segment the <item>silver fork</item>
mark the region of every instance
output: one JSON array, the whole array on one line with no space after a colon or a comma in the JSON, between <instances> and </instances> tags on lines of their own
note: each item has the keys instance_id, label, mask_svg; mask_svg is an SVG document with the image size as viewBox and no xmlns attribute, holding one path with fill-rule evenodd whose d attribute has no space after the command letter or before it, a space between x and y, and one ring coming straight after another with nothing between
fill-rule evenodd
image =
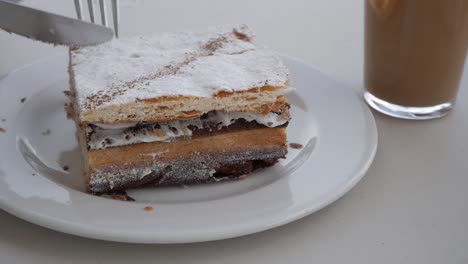
<instances>
[{"instance_id":1,"label":"silver fork","mask_svg":"<svg viewBox=\"0 0 468 264\"><path fill-rule=\"evenodd\" d=\"M115 36L117 39L119 36L119 0L111 0L112 13L113 19L113 24ZM99 0L99 4L101 17L101 22L104 27L108 25L106 5L105 0ZM91 22L95 24L96 17L94 7L94 0L87 0L87 3ZM77 17L78 19L83 20L82 11L82 5L81 0L74 0Z\"/></svg>"}]
</instances>

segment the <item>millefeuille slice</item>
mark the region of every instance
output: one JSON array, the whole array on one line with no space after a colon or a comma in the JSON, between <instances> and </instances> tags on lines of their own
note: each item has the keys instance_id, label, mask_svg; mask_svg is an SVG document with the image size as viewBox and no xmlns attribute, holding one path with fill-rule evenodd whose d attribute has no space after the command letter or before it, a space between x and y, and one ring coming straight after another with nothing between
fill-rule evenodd
<instances>
[{"instance_id":1,"label":"millefeuille slice","mask_svg":"<svg viewBox=\"0 0 468 264\"><path fill-rule=\"evenodd\" d=\"M118 39L96 46L71 49L69 63L71 112L76 123L85 165L85 175L90 193L105 193L141 186L163 186L202 183L240 177L258 168L270 166L286 155L286 127L290 119L289 108L284 96L289 90L289 72L279 57L272 50L252 44L253 33L245 26L224 26L201 32L167 33L156 36L144 36Z\"/></svg>"}]
</instances>

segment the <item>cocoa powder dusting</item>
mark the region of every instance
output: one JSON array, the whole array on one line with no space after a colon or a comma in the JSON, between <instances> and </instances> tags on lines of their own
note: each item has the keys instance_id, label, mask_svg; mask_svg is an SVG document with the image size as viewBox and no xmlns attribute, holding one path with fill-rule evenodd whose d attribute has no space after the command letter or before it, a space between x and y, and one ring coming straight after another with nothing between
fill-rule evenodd
<instances>
[{"instance_id":1,"label":"cocoa powder dusting","mask_svg":"<svg viewBox=\"0 0 468 264\"><path fill-rule=\"evenodd\" d=\"M247 35L236 30L233 31L233 32L236 37L241 40L250 42L251 40Z\"/></svg>"}]
</instances>

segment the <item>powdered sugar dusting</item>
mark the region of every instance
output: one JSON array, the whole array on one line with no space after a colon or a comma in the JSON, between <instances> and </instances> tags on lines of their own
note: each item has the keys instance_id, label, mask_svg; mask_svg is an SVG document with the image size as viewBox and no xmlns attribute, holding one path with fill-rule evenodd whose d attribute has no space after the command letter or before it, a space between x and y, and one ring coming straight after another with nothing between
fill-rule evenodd
<instances>
[{"instance_id":1,"label":"powdered sugar dusting","mask_svg":"<svg viewBox=\"0 0 468 264\"><path fill-rule=\"evenodd\" d=\"M140 99L146 99L164 96L186 96L209 97L221 91L239 91L266 85L277 86L283 86L288 79L289 72L275 53L266 48L257 46L250 42L254 35L248 27L243 25L218 27L204 32L167 33L156 36L141 36L123 39L118 39L96 46L85 47L71 51L71 62L74 74L77 102L81 109L95 109L112 105L135 102Z\"/></svg>"}]
</instances>

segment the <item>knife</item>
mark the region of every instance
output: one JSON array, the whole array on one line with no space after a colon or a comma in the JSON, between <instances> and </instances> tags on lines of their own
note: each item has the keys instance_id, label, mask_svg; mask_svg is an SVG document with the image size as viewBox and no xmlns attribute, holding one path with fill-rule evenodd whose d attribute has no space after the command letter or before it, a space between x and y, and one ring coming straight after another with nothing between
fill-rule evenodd
<instances>
[{"instance_id":1,"label":"knife","mask_svg":"<svg viewBox=\"0 0 468 264\"><path fill-rule=\"evenodd\" d=\"M112 29L106 27L91 23L66 17L24 6L0 0L0 28L10 33L15 33L33 39L58 45L75 46L85 46L94 45L106 42L112 39L114 34Z\"/></svg>"}]
</instances>

